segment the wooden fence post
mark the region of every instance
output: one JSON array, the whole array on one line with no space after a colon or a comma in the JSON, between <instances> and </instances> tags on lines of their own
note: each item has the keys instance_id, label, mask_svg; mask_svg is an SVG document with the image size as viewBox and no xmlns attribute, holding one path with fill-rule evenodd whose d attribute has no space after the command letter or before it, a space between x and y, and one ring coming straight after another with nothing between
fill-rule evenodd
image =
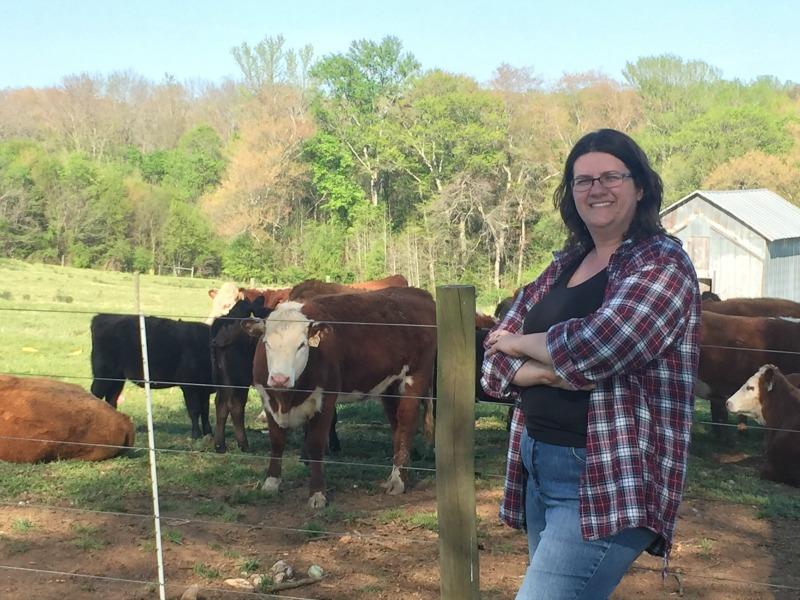
<instances>
[{"instance_id":1,"label":"wooden fence post","mask_svg":"<svg viewBox=\"0 0 800 600\"><path fill-rule=\"evenodd\" d=\"M439 536L440 590L442 600L479 600L479 564L477 543L474 471L475 333L475 291L473 286L453 285L436 287L438 364L435 443L436 449L436 484Z\"/></svg>"}]
</instances>

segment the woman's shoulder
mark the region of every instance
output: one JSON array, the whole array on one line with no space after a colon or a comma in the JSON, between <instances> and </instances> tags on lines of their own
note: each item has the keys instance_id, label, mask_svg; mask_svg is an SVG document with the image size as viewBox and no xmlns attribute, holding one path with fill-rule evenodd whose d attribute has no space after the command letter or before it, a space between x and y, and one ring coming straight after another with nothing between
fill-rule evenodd
<instances>
[{"instance_id":1,"label":"woman's shoulder","mask_svg":"<svg viewBox=\"0 0 800 600\"><path fill-rule=\"evenodd\" d=\"M683 270L690 270L694 273L694 268L688 255L684 249L680 239L665 233L658 233L636 241L630 240L625 249L625 260L621 262L631 269L638 269L647 265L672 264L677 265Z\"/></svg>"}]
</instances>

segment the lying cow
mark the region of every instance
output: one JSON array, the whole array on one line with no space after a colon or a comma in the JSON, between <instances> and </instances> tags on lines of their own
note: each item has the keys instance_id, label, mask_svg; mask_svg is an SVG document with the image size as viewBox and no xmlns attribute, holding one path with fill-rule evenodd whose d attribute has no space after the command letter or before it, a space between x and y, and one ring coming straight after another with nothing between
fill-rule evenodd
<instances>
[{"instance_id":1,"label":"lying cow","mask_svg":"<svg viewBox=\"0 0 800 600\"><path fill-rule=\"evenodd\" d=\"M209 328L206 324L178 321L156 317L145 317L148 352L148 363L152 389L180 386L192 425L192 439L211 434L209 419L209 397L213 391L209 350ZM105 399L111 406L116 407L126 379L143 388L144 382L138 315L98 314L91 321L92 350L91 359L93 379L90 390L96 397Z\"/></svg>"},{"instance_id":2,"label":"lying cow","mask_svg":"<svg viewBox=\"0 0 800 600\"><path fill-rule=\"evenodd\" d=\"M800 372L800 322L780 318L733 316L703 310L701 321L700 356L695 394L710 401L713 421L718 424L727 422L726 400L740 388L750 373L755 372L761 365L769 363L776 365L785 372Z\"/></svg>"},{"instance_id":3,"label":"lying cow","mask_svg":"<svg viewBox=\"0 0 800 600\"><path fill-rule=\"evenodd\" d=\"M744 414L753 418L760 424L773 429L766 431L765 463L761 471L761 477L795 486L800 486L800 410L800 389L784 376L779 368L771 364L766 364L761 367L736 393L727 400L727 408L732 412ZM794 381L798 380L797 376L793 376Z\"/></svg>"},{"instance_id":4,"label":"lying cow","mask_svg":"<svg viewBox=\"0 0 800 600\"><path fill-rule=\"evenodd\" d=\"M40 377L21 378L0 374L0 439L0 460L21 463L30 463L55 460L72 459L95 461L113 457L134 444L134 427L130 418L89 394L85 389L77 385Z\"/></svg>"},{"instance_id":5,"label":"lying cow","mask_svg":"<svg viewBox=\"0 0 800 600\"><path fill-rule=\"evenodd\" d=\"M407 465L417 426L420 398L429 395L436 351L435 304L429 292L415 288L396 287L371 292L321 296L302 303L290 301L279 306L264 322L251 324L251 331L260 338L253 364L253 380L267 410L271 443L271 458L262 490L277 491L281 480L281 465L287 430L307 423L305 443L311 470L309 506L318 509L326 505L325 486L321 463L325 441L337 400L356 400L366 395L382 395L393 438L393 469L385 486L388 494L400 494L406 489L402 468ZM432 436L432 419L427 402L425 418L426 434Z\"/></svg>"}]
</instances>

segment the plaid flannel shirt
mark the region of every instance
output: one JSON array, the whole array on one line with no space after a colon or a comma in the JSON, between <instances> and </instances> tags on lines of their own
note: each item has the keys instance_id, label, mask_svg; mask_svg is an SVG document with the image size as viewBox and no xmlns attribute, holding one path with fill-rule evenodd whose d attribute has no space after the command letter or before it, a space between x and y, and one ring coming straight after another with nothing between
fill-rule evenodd
<instances>
[{"instance_id":1,"label":"plaid flannel shirt","mask_svg":"<svg viewBox=\"0 0 800 600\"><path fill-rule=\"evenodd\" d=\"M581 531L585 540L604 538L630 527L646 527L662 535L665 545L652 551L668 555L684 484L694 400L693 391L699 356L700 299L695 269L678 241L661 234L638 241L626 240L612 256L607 267L608 281L602 306L586 318L571 319L550 327L545 338L557 374L578 388L594 382L589 403L586 455L586 466L579 489ZM512 528L525 528L525 472L519 455L520 437L526 426L520 408L514 411L509 444L504 497L499 517ZM541 275L518 294L509 313L497 327L520 333L526 313L549 291L565 268L580 256L580 248L556 254L552 263ZM481 383L487 393L497 398L518 394L510 382L525 360L498 353L484 360Z\"/></svg>"}]
</instances>

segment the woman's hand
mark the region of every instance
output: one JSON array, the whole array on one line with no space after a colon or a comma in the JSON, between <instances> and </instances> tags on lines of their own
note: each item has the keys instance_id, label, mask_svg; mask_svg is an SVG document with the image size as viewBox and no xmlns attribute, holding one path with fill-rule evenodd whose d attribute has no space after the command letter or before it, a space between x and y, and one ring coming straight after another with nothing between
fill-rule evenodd
<instances>
[{"instance_id":1,"label":"woman's hand","mask_svg":"<svg viewBox=\"0 0 800 600\"><path fill-rule=\"evenodd\" d=\"M521 357L526 355L520 350L519 345L524 336L517 334L513 334L506 330L494 330L488 334L486 341L488 346L484 356L490 356L498 352L501 352L509 356L516 357Z\"/></svg>"}]
</instances>

